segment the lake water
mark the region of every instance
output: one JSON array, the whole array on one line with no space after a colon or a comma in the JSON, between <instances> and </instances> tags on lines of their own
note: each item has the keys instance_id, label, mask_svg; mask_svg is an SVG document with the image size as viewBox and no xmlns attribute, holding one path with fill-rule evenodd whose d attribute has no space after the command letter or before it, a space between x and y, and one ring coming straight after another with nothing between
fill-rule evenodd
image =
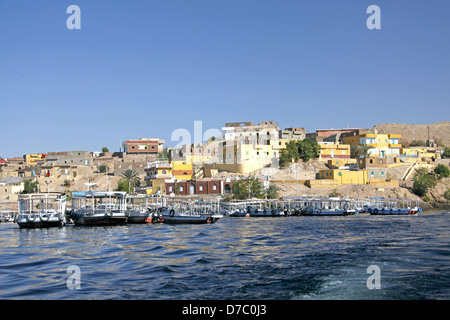
<instances>
[{"instance_id":1,"label":"lake water","mask_svg":"<svg viewBox=\"0 0 450 320\"><path fill-rule=\"evenodd\" d=\"M301 300L308 299L450 299L450 213L438 210L425 212L418 216L378 216L362 215L339 217L223 218L214 224L202 225L130 225L106 227L79 227L71 225L61 228L39 229L20 229L14 223L0 223L0 299L150 299L154 300L193 299L224 300L263 299ZM379 268L377 281L381 288L369 289L366 281L373 275L366 270L372 264ZM71 265L79 269L78 278L68 284L68 278L74 275L66 271ZM79 289L74 288L73 283L79 284Z\"/></svg>"}]
</instances>

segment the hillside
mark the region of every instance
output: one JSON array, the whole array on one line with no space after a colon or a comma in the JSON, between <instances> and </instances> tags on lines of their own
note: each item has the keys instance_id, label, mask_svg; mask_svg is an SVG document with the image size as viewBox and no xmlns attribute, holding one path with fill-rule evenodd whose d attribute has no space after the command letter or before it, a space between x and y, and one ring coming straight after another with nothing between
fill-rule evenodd
<instances>
[{"instance_id":1,"label":"hillside","mask_svg":"<svg viewBox=\"0 0 450 320\"><path fill-rule=\"evenodd\" d=\"M440 146L444 145L446 146L450 146L450 121L442 121L444 122L439 122L428 125L397 124L393 123L387 124L378 124L373 127L375 129L380 133L402 134L402 143L404 141L409 143L414 140L420 140L424 141L428 140L428 127L430 139L434 140Z\"/></svg>"}]
</instances>

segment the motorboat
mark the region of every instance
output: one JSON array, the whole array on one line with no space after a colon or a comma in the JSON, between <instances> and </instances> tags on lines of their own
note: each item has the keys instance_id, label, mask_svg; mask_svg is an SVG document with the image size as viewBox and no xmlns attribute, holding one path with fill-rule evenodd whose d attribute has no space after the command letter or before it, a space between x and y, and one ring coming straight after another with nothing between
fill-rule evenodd
<instances>
[{"instance_id":1,"label":"motorboat","mask_svg":"<svg viewBox=\"0 0 450 320\"><path fill-rule=\"evenodd\" d=\"M126 209L126 192L120 192L116 191L112 192L106 191L86 191L82 192L72 192L72 210L70 214L70 217L74 224L80 226L94 226L117 225L126 223L128 219Z\"/></svg>"},{"instance_id":2,"label":"motorboat","mask_svg":"<svg viewBox=\"0 0 450 320\"><path fill-rule=\"evenodd\" d=\"M172 209L162 207L160 210L161 215L163 219L164 223L171 224L200 224L213 223L217 222L221 218L224 216L220 214L215 214L205 213L207 214L199 213L194 213L187 211L183 212Z\"/></svg>"},{"instance_id":3,"label":"motorboat","mask_svg":"<svg viewBox=\"0 0 450 320\"><path fill-rule=\"evenodd\" d=\"M306 201L305 208L301 215L312 216L344 216L356 214L357 212L356 207L355 209L350 200L333 197L328 198L314 198Z\"/></svg>"},{"instance_id":4,"label":"motorboat","mask_svg":"<svg viewBox=\"0 0 450 320\"><path fill-rule=\"evenodd\" d=\"M149 198L147 195L127 195L127 208L126 212L127 218L127 223L147 223L148 218L151 213L148 202Z\"/></svg>"},{"instance_id":5,"label":"motorboat","mask_svg":"<svg viewBox=\"0 0 450 320\"><path fill-rule=\"evenodd\" d=\"M367 212L371 215L414 215L418 214L422 212L422 208L420 206L420 199L394 199L376 198L372 198L367 208Z\"/></svg>"},{"instance_id":6,"label":"motorboat","mask_svg":"<svg viewBox=\"0 0 450 320\"><path fill-rule=\"evenodd\" d=\"M65 225L66 197L65 193L59 193L53 192L51 193L41 193L21 194L18 198L18 213L16 221L20 228L39 228L60 227Z\"/></svg>"}]
</instances>

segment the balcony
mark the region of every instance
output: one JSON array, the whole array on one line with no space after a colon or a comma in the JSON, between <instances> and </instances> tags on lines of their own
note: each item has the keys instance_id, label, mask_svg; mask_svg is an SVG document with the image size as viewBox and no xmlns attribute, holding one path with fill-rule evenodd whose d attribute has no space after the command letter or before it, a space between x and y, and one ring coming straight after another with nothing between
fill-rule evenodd
<instances>
[{"instance_id":1,"label":"balcony","mask_svg":"<svg viewBox=\"0 0 450 320\"><path fill-rule=\"evenodd\" d=\"M173 177L172 174L150 174L152 175L148 175L144 177L144 180L161 179L171 179Z\"/></svg>"},{"instance_id":2,"label":"balcony","mask_svg":"<svg viewBox=\"0 0 450 320\"><path fill-rule=\"evenodd\" d=\"M147 171L155 169L172 169L172 167L173 167L171 163L160 163L156 164L153 164L144 168L145 171Z\"/></svg>"}]
</instances>

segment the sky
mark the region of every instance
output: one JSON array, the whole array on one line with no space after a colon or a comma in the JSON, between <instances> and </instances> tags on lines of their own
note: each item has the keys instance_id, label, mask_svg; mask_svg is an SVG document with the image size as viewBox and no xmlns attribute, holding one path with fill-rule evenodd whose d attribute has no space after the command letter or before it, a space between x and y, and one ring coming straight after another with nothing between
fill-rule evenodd
<instances>
[{"instance_id":1,"label":"sky","mask_svg":"<svg viewBox=\"0 0 450 320\"><path fill-rule=\"evenodd\" d=\"M7 158L32 153L78 150L99 151L106 146L111 151L118 151L124 139L159 138L166 141L165 146L173 146L179 142L171 136L178 129L186 129L194 135L194 121L201 121L202 130L222 128L226 122L244 122L277 121L280 127L305 127L307 132L330 128L368 128L379 123L427 124L450 120L450 1L446 0L310 0L306 1L296 0L108 0L0 0L0 157ZM371 4L380 7L381 29L368 29L366 22L373 14L365 12ZM73 12L67 13L69 5L76 5L81 9L80 29L69 29L66 24Z\"/></svg>"}]
</instances>

